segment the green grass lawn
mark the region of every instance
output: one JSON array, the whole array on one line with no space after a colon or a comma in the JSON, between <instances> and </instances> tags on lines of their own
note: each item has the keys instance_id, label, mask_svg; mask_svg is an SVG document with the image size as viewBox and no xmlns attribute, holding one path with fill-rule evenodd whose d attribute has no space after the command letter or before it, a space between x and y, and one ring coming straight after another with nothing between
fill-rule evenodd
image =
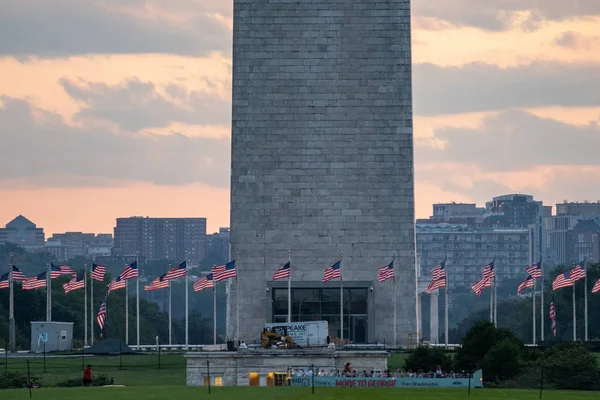
<instances>
[{"instance_id":1,"label":"green grass lawn","mask_svg":"<svg viewBox=\"0 0 600 400\"><path fill-rule=\"evenodd\" d=\"M27 373L27 361L29 361L32 376L40 378L39 382L43 386L48 386L71 379L81 378L84 366L91 364L95 376L103 375L114 378L116 384L131 386L185 385L186 377L186 360L181 354L161 355L160 360L160 367L157 353L146 355L129 355L106 357L78 357L60 358L46 357L45 364L43 357L25 358L8 358L8 372L16 372ZM0 374L6 371L5 359L0 359Z\"/></svg>"},{"instance_id":2,"label":"green grass lawn","mask_svg":"<svg viewBox=\"0 0 600 400\"><path fill-rule=\"evenodd\" d=\"M33 389L33 398L51 400L55 399L66 400L74 399L147 400L159 400L173 398L180 400L204 398L218 400L242 399L247 400L320 399L324 400L353 399L375 400L384 399L423 400L458 399L462 398L515 400L537 400L539 396L539 391L513 390L488 390L484 389L472 390L469 398L466 390L448 389L364 389L338 388L316 388L314 397L308 388L213 388L210 397L206 387L163 387L108 388L75 388L61 389L57 388L39 389ZM597 399L600 393L594 392L570 392L548 391L543 393L543 399L552 400L574 400ZM2 400L17 400L30 398L26 389L1 391Z\"/></svg>"}]
</instances>

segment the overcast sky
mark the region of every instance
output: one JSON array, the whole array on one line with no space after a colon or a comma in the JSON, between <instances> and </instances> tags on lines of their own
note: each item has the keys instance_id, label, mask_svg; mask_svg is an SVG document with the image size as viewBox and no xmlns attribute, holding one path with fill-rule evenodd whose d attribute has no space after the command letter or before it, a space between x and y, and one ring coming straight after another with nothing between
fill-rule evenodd
<instances>
[{"instance_id":1,"label":"overcast sky","mask_svg":"<svg viewBox=\"0 0 600 400\"><path fill-rule=\"evenodd\" d=\"M206 216L210 231L229 224L229 168L232 1L213 0L1 0L0 9L0 227L21 212L49 232L70 231L111 232L116 217L137 216ZM428 217L434 202L464 201L481 203L497 195L515 192L531 194L548 204L570 200L600 200L600 1L596 0L412 0L413 32L416 198L417 217Z\"/></svg>"}]
</instances>

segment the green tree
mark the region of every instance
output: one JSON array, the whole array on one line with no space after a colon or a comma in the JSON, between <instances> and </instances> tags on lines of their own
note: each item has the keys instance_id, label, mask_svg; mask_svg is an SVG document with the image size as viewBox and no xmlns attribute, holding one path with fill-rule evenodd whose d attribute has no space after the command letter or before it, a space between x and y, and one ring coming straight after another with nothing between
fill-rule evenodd
<instances>
[{"instance_id":1,"label":"green tree","mask_svg":"<svg viewBox=\"0 0 600 400\"><path fill-rule=\"evenodd\" d=\"M590 353L582 343L572 342L557 345L545 352L542 361L546 381L558 389L569 390L590 390L600 388L599 380L600 376L597 359L594 354Z\"/></svg>"},{"instance_id":2,"label":"green tree","mask_svg":"<svg viewBox=\"0 0 600 400\"><path fill-rule=\"evenodd\" d=\"M472 371L481 368L483 359L493 346L505 339L509 339L520 347L524 344L516 337L512 331L505 329L495 327L493 323L486 321L480 321L473 326L467 333L461 342L461 346L457 351L455 358L455 368L458 370Z\"/></svg>"},{"instance_id":3,"label":"green tree","mask_svg":"<svg viewBox=\"0 0 600 400\"><path fill-rule=\"evenodd\" d=\"M507 337L494 345L485 355L481 363L485 381L493 381L497 382L513 378L518 375L521 369L521 348L515 340Z\"/></svg>"},{"instance_id":4,"label":"green tree","mask_svg":"<svg viewBox=\"0 0 600 400\"><path fill-rule=\"evenodd\" d=\"M405 370L411 370L415 371L422 370L427 372L432 371L436 371L438 365L441 367L443 371L448 372L452 369L452 359L441 347L419 346L410 353L406 359L404 366Z\"/></svg>"}]
</instances>

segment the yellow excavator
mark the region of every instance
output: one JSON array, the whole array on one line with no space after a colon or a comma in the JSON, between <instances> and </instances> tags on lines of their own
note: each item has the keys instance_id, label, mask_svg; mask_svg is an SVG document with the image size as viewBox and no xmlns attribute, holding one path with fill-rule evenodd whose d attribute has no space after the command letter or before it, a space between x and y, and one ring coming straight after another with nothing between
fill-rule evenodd
<instances>
[{"instance_id":1,"label":"yellow excavator","mask_svg":"<svg viewBox=\"0 0 600 400\"><path fill-rule=\"evenodd\" d=\"M297 347L296 344L288 334L285 327L278 327L275 329L264 329L261 335L261 345L263 348L270 349L274 346L278 349L291 349Z\"/></svg>"}]
</instances>

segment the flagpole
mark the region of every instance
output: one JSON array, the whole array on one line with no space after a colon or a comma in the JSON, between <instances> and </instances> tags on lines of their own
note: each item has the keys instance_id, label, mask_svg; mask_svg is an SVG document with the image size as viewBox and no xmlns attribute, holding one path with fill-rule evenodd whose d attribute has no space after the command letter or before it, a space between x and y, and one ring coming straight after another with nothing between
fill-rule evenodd
<instances>
[{"instance_id":1,"label":"flagpole","mask_svg":"<svg viewBox=\"0 0 600 400\"><path fill-rule=\"evenodd\" d=\"M449 337L448 339L449 333L449 292L448 294L449 282L448 266L445 262L444 266L445 270L445 345L447 349L449 342ZM446 262L446 257L445 260ZM439 317L439 312L438 315Z\"/></svg>"},{"instance_id":2,"label":"flagpole","mask_svg":"<svg viewBox=\"0 0 600 400\"><path fill-rule=\"evenodd\" d=\"M188 258L188 254L186 249L185 256L186 260L185 261L186 265L185 286L185 345L187 351L189 342L189 279Z\"/></svg>"},{"instance_id":3,"label":"flagpole","mask_svg":"<svg viewBox=\"0 0 600 400\"><path fill-rule=\"evenodd\" d=\"M342 262L343 252L340 252L340 324L341 330L340 335L341 341L343 344L344 334L343 329L344 325L343 320L343 283L342 266Z\"/></svg>"},{"instance_id":4,"label":"flagpole","mask_svg":"<svg viewBox=\"0 0 600 400\"><path fill-rule=\"evenodd\" d=\"M86 263L85 267L83 279L84 281L84 346L87 346L88 342L88 336L87 323L88 319L87 312L88 308L87 307L87 265Z\"/></svg>"},{"instance_id":5,"label":"flagpole","mask_svg":"<svg viewBox=\"0 0 600 400\"><path fill-rule=\"evenodd\" d=\"M168 325L169 323L168 330L168 341L169 345L172 345L172 306L171 308L172 302L172 298L171 281L168 281Z\"/></svg>"},{"instance_id":6,"label":"flagpole","mask_svg":"<svg viewBox=\"0 0 600 400\"><path fill-rule=\"evenodd\" d=\"M545 338L544 325L544 283L543 264L541 259L540 258L539 265L541 273L541 284L540 282L541 288L540 312L541 325L540 328L540 342L544 342Z\"/></svg>"},{"instance_id":7,"label":"flagpole","mask_svg":"<svg viewBox=\"0 0 600 400\"><path fill-rule=\"evenodd\" d=\"M139 351L140 341L140 313L139 290L139 282L141 274L141 269L138 261L139 257L138 258L138 253L136 253L136 264L138 275L136 281L136 309L137 313L136 324L136 341Z\"/></svg>"},{"instance_id":8,"label":"flagpole","mask_svg":"<svg viewBox=\"0 0 600 400\"><path fill-rule=\"evenodd\" d=\"M93 289L94 285L92 275L90 272L90 293L91 291L90 300L90 312L91 316L90 321L90 345L93 345L94 341L94 318L93 297L94 299L93 293Z\"/></svg>"},{"instance_id":9,"label":"flagpole","mask_svg":"<svg viewBox=\"0 0 600 400\"><path fill-rule=\"evenodd\" d=\"M129 335L128 322L128 280L125 280L125 342L128 346Z\"/></svg>"},{"instance_id":10,"label":"flagpole","mask_svg":"<svg viewBox=\"0 0 600 400\"><path fill-rule=\"evenodd\" d=\"M9 271L9 350L12 354L15 352L15 330L14 307L14 292L13 281L12 277L13 275L12 254L10 258Z\"/></svg>"},{"instance_id":11,"label":"flagpole","mask_svg":"<svg viewBox=\"0 0 600 400\"><path fill-rule=\"evenodd\" d=\"M588 294L587 273L588 265L587 258L584 262L584 272L585 276L584 285L584 339L586 343L588 340Z\"/></svg>"},{"instance_id":12,"label":"flagpole","mask_svg":"<svg viewBox=\"0 0 600 400\"><path fill-rule=\"evenodd\" d=\"M573 341L577 341L576 334L576 305L575 300L576 296L575 291L575 284L573 281L572 286L572 299L573 319Z\"/></svg>"},{"instance_id":13,"label":"flagpole","mask_svg":"<svg viewBox=\"0 0 600 400\"><path fill-rule=\"evenodd\" d=\"M239 332L240 322L239 324L240 314L239 308L240 302L240 289L238 277L240 272L239 267L238 253L236 250L236 266L235 264L236 272L236 326L236 340L239 340Z\"/></svg>"},{"instance_id":14,"label":"flagpole","mask_svg":"<svg viewBox=\"0 0 600 400\"><path fill-rule=\"evenodd\" d=\"M48 263L47 266L47 278L46 276L47 284L47 295L46 316L47 322L51 322L51 270L50 263Z\"/></svg>"},{"instance_id":15,"label":"flagpole","mask_svg":"<svg viewBox=\"0 0 600 400\"><path fill-rule=\"evenodd\" d=\"M494 321L494 325L497 326L497 266L495 263L494 268L495 268L494 279L494 317L493 315Z\"/></svg>"},{"instance_id":16,"label":"flagpole","mask_svg":"<svg viewBox=\"0 0 600 400\"><path fill-rule=\"evenodd\" d=\"M213 274L213 344L216 345L217 343L217 327L216 318L217 314L216 293L216 282Z\"/></svg>"},{"instance_id":17,"label":"flagpole","mask_svg":"<svg viewBox=\"0 0 600 400\"><path fill-rule=\"evenodd\" d=\"M291 324L291 275L292 271L291 264L291 250L288 250L288 262L290 265L289 272L290 274L288 278L288 311L287 322Z\"/></svg>"},{"instance_id":18,"label":"flagpole","mask_svg":"<svg viewBox=\"0 0 600 400\"><path fill-rule=\"evenodd\" d=\"M532 304L532 344L535 345L536 343L536 335L537 337L536 330L536 282L534 277L533 279L533 283Z\"/></svg>"},{"instance_id":19,"label":"flagpole","mask_svg":"<svg viewBox=\"0 0 600 400\"><path fill-rule=\"evenodd\" d=\"M491 284L490 285L490 314L489 319L490 317L490 322L494 323L493 318L493 288Z\"/></svg>"},{"instance_id":20,"label":"flagpole","mask_svg":"<svg viewBox=\"0 0 600 400\"><path fill-rule=\"evenodd\" d=\"M392 266L393 268L393 272L394 300L394 316L393 321L394 319L393 328L393 333L394 347L396 350L397 346L397 287L395 277L396 268L395 261L395 251L393 254Z\"/></svg>"}]
</instances>

